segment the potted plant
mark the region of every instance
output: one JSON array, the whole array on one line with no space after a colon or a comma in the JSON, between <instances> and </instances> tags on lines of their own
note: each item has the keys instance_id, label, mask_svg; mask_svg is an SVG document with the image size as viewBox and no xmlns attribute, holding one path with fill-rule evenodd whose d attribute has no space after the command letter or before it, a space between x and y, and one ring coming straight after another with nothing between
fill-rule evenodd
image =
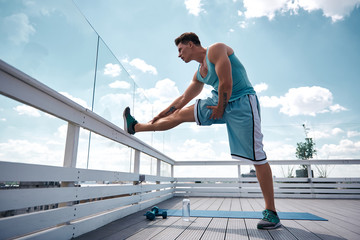
<instances>
[{"instance_id":1,"label":"potted plant","mask_svg":"<svg viewBox=\"0 0 360 240\"><path fill-rule=\"evenodd\" d=\"M313 142L312 138L305 137L305 142L301 142L297 143L296 153L296 157L299 159L306 160L312 159L314 154L315 155L316 155L315 142ZM306 165L301 165L301 169L297 170L296 171L296 177L308 177L308 166ZM312 173L312 178L313 176L313 171L311 171Z\"/></svg>"}]
</instances>

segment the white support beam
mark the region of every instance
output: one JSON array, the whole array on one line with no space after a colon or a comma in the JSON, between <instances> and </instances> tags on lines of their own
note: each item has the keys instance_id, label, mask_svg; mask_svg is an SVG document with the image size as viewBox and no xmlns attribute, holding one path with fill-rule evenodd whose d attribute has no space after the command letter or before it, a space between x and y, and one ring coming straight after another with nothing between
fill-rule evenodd
<instances>
[{"instance_id":1,"label":"white support beam","mask_svg":"<svg viewBox=\"0 0 360 240\"><path fill-rule=\"evenodd\" d=\"M137 174L139 174L140 170L140 152L139 150L135 150L134 157L134 167L133 172Z\"/></svg>"},{"instance_id":2,"label":"white support beam","mask_svg":"<svg viewBox=\"0 0 360 240\"><path fill-rule=\"evenodd\" d=\"M76 168L77 155L79 138L79 133L80 129L79 126L73 124L69 122L68 125L66 141L65 148L64 161L63 166L66 167Z\"/></svg>"},{"instance_id":3,"label":"white support beam","mask_svg":"<svg viewBox=\"0 0 360 240\"><path fill-rule=\"evenodd\" d=\"M160 177L161 175L161 160L157 159L157 165L156 176Z\"/></svg>"}]
</instances>

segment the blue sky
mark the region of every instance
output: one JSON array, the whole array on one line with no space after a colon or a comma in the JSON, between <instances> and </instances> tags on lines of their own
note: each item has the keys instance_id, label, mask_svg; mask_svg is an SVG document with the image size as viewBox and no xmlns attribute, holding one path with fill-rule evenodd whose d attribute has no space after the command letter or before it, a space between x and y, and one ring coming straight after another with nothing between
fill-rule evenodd
<instances>
[{"instance_id":1,"label":"blue sky","mask_svg":"<svg viewBox=\"0 0 360 240\"><path fill-rule=\"evenodd\" d=\"M174 39L183 32L192 31L198 34L203 46L207 47L216 42L223 42L231 46L247 70L249 78L257 91L261 106L265 149L269 159L295 159L296 143L305 139L302 123L311 129L307 133L315 139L319 159L360 158L360 109L359 105L360 47L360 0L346 1L235 0L214 1L206 0L146 1L117 1L113 0L97 1L74 0L76 4L101 37L98 70L98 79L94 111L122 127L121 113L124 106L135 104L135 116L142 121L147 121L186 89L198 65L194 62L187 64L178 59ZM0 0L1 41L0 58L8 62L86 107L91 108L95 53L97 37L71 1L16 1ZM178 160L201 159L230 159L225 126L198 127L194 124L184 124L167 133L141 134L135 135ZM23 156L14 157L8 150L18 141L34 142L33 136L22 128L22 122L29 120L36 125L46 125L35 128L45 136L46 132L52 132L49 138L58 137L56 160L43 159L40 163L60 165L66 124L15 102L9 101L2 97L0 108L0 128L3 133L0 139L0 160L26 161ZM83 150L79 151L79 164L84 165L87 134L83 133ZM209 94L211 88L206 88L199 97L204 98ZM129 154L127 149L113 149L115 153ZM36 139L42 147L44 139ZM135 82L136 92L132 92Z\"/></svg>"}]
</instances>

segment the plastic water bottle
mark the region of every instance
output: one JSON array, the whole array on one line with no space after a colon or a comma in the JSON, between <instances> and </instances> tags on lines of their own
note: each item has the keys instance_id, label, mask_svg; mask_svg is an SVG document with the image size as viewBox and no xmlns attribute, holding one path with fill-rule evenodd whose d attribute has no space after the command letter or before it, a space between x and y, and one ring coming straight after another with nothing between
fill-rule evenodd
<instances>
[{"instance_id":1,"label":"plastic water bottle","mask_svg":"<svg viewBox=\"0 0 360 240\"><path fill-rule=\"evenodd\" d=\"M182 219L185 221L190 221L190 199L183 199L182 215Z\"/></svg>"}]
</instances>

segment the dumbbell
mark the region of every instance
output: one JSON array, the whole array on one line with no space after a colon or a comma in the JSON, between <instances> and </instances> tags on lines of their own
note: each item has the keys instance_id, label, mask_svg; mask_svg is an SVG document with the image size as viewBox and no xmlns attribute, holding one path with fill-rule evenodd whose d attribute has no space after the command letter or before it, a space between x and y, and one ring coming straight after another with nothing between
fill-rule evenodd
<instances>
[{"instance_id":1,"label":"dumbbell","mask_svg":"<svg viewBox=\"0 0 360 240\"><path fill-rule=\"evenodd\" d=\"M167 218L167 211L161 211L160 213L158 206L157 208L156 206L152 208L151 211L146 212L145 217L146 215L146 218L150 220L154 220L156 216L162 216L164 220L165 219Z\"/></svg>"}]
</instances>

